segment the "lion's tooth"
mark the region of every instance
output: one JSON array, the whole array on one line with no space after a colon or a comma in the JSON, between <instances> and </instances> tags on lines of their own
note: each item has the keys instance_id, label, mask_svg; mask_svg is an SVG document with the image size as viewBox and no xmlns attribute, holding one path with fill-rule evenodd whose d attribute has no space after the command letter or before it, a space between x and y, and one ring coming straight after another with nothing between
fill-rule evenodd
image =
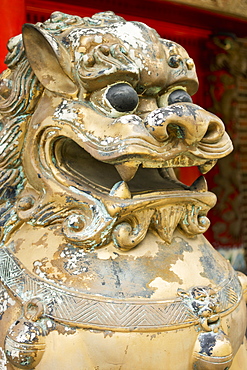
<instances>
[{"instance_id":1,"label":"lion's tooth","mask_svg":"<svg viewBox=\"0 0 247 370\"><path fill-rule=\"evenodd\" d=\"M158 168L158 171L161 177L165 179L167 178L171 178L170 177L168 173L167 168Z\"/></svg>"},{"instance_id":2,"label":"lion's tooth","mask_svg":"<svg viewBox=\"0 0 247 370\"><path fill-rule=\"evenodd\" d=\"M109 193L110 196L123 199L130 199L131 197L131 193L128 186L125 181L119 181L113 186Z\"/></svg>"},{"instance_id":3,"label":"lion's tooth","mask_svg":"<svg viewBox=\"0 0 247 370\"><path fill-rule=\"evenodd\" d=\"M167 169L167 171L170 177L171 178L175 180L178 180L176 175L174 169L170 167L170 168Z\"/></svg>"},{"instance_id":4,"label":"lion's tooth","mask_svg":"<svg viewBox=\"0 0 247 370\"><path fill-rule=\"evenodd\" d=\"M204 176L200 176L200 177L196 179L192 185L190 186L190 190L192 191L203 192L207 192L208 190L206 179L205 180Z\"/></svg>"},{"instance_id":5,"label":"lion's tooth","mask_svg":"<svg viewBox=\"0 0 247 370\"><path fill-rule=\"evenodd\" d=\"M209 161L203 164L198 166L198 168L202 174L205 174L210 171L213 166L214 168L214 166L217 162L217 160L212 160L210 161Z\"/></svg>"},{"instance_id":6,"label":"lion's tooth","mask_svg":"<svg viewBox=\"0 0 247 370\"><path fill-rule=\"evenodd\" d=\"M125 181L130 181L135 175L138 169L139 165L139 164L131 162L128 162L124 163L116 165L115 166L122 179Z\"/></svg>"},{"instance_id":7,"label":"lion's tooth","mask_svg":"<svg viewBox=\"0 0 247 370\"><path fill-rule=\"evenodd\" d=\"M175 173L173 168L158 168L158 171L161 177L164 178L168 178L178 181L178 180Z\"/></svg>"}]
</instances>

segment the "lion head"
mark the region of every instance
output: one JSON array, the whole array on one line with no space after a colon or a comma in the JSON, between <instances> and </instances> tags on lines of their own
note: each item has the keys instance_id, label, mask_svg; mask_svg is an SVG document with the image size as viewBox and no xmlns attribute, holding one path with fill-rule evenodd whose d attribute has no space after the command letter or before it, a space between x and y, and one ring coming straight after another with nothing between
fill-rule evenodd
<instances>
[{"instance_id":1,"label":"lion head","mask_svg":"<svg viewBox=\"0 0 247 370\"><path fill-rule=\"evenodd\" d=\"M90 248L101 247L112 240L118 248L128 250L144 239L148 229L155 230L168 244L177 226L189 236L205 232L209 225L206 215L215 202L215 196L207 190L205 179L201 176L192 186L186 186L177 179L174 171L175 167L198 166L202 173L208 172L218 159L231 152L232 145L221 120L193 103L191 96L196 92L198 85L194 62L180 45L162 38L152 29L141 23L127 21L111 12L95 14L92 18L82 18L56 12L46 21L35 25L25 24L22 35L11 39L8 46L9 53L6 59L9 68L2 74L0 96L1 137L0 150L2 212L0 222L2 229L2 240L6 241L14 230L24 222L43 227L59 225L64 236L72 243L81 247Z\"/></svg>"}]
</instances>

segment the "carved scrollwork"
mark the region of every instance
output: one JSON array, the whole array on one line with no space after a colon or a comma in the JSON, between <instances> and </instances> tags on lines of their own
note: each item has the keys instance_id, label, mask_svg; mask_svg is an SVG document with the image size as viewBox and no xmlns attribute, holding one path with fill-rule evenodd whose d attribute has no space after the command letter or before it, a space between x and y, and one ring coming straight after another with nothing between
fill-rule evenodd
<instances>
[{"instance_id":1,"label":"carved scrollwork","mask_svg":"<svg viewBox=\"0 0 247 370\"><path fill-rule=\"evenodd\" d=\"M62 227L63 232L69 241L73 241L86 247L91 248L104 245L109 242L110 236L109 229L111 231L112 225L115 220L108 215L103 213L100 206L95 205L89 208L79 210L79 209L70 210L69 214L63 222Z\"/></svg>"},{"instance_id":2,"label":"carved scrollwork","mask_svg":"<svg viewBox=\"0 0 247 370\"><path fill-rule=\"evenodd\" d=\"M179 225L183 231L187 234L192 236L195 235L205 233L208 228L210 225L210 220L205 216L207 215L200 214L201 212L201 207L199 207L192 205L187 205L184 215L183 219L180 221Z\"/></svg>"},{"instance_id":3,"label":"carved scrollwork","mask_svg":"<svg viewBox=\"0 0 247 370\"><path fill-rule=\"evenodd\" d=\"M124 250L129 250L133 248L138 244L144 239L148 229L152 215L154 214L154 210L150 210L141 211L130 217L128 217L120 223L115 226L112 233L112 238L115 244L119 249Z\"/></svg>"}]
</instances>

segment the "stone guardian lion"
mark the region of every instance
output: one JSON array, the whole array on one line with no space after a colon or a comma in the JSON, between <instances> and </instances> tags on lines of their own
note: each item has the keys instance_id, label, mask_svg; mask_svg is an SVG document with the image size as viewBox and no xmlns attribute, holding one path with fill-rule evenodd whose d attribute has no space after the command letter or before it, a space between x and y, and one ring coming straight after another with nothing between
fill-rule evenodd
<instances>
[{"instance_id":1,"label":"stone guardian lion","mask_svg":"<svg viewBox=\"0 0 247 370\"><path fill-rule=\"evenodd\" d=\"M218 160L232 152L232 145L221 119L192 103L192 96L199 87L194 62L179 44L162 38L145 24L126 21L110 11L83 18L56 12L44 23L24 25L22 35L13 38L8 42L7 69L2 73L0 83L0 197L1 201L0 224L1 237L0 256L0 369L147 370L242 370L247 367L247 357L244 339L246 324L246 277L235 272L227 261L219 255L202 235L210 225L206 212L216 203L216 196L208 191L204 173L208 172ZM178 167L198 166L202 174L191 186L184 185L176 176Z\"/></svg>"}]
</instances>

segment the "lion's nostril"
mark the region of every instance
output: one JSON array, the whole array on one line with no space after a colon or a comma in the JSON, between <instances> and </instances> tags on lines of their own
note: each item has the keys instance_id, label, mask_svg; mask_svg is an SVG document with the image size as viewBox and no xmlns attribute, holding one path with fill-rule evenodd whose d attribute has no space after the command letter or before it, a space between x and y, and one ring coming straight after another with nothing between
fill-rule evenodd
<instances>
[{"instance_id":1,"label":"lion's nostril","mask_svg":"<svg viewBox=\"0 0 247 370\"><path fill-rule=\"evenodd\" d=\"M214 121L209 123L208 128L204 136L201 141L205 143L216 143L220 140L223 135L225 131L223 123L220 121Z\"/></svg>"},{"instance_id":2,"label":"lion's nostril","mask_svg":"<svg viewBox=\"0 0 247 370\"><path fill-rule=\"evenodd\" d=\"M184 102L182 103L170 105L164 108L159 108L150 113L145 119L144 124L150 133L157 141L162 142L167 140L177 142L178 140L186 145L190 145L195 146L199 143L203 143L207 146L220 142L225 133L225 128L222 121L211 113L207 112L194 104Z\"/></svg>"},{"instance_id":3,"label":"lion's nostril","mask_svg":"<svg viewBox=\"0 0 247 370\"><path fill-rule=\"evenodd\" d=\"M185 128L176 124L168 124L167 127L167 132L169 137L173 136L180 139L184 139L186 135L185 130Z\"/></svg>"}]
</instances>

